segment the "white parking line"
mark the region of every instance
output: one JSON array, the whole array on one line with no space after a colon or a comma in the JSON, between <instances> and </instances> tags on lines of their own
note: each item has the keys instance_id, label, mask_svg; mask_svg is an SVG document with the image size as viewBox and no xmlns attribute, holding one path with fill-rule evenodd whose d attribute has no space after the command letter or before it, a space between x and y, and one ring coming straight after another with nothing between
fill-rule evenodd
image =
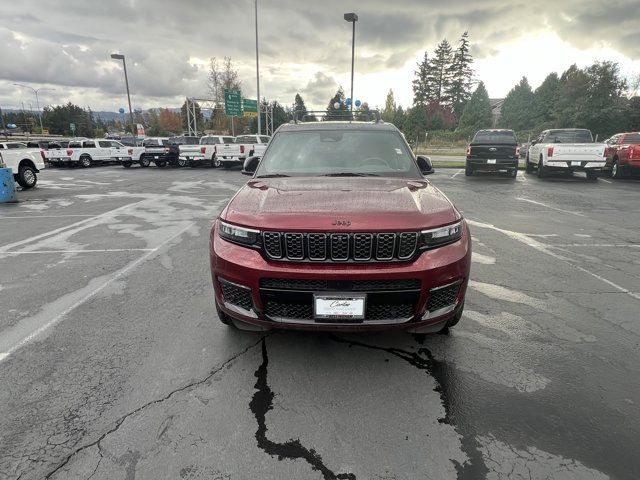
<instances>
[{"instance_id":1,"label":"white parking line","mask_svg":"<svg viewBox=\"0 0 640 480\"><path fill-rule=\"evenodd\" d=\"M613 183L612 181L601 178L599 179L602 181L610 184Z\"/></svg>"},{"instance_id":2,"label":"white parking line","mask_svg":"<svg viewBox=\"0 0 640 480\"><path fill-rule=\"evenodd\" d=\"M67 254L90 253L107 253L130 252L142 251L146 252L151 251L156 251L158 248L125 248L121 249L96 249L62 250L46 250L24 251L16 251L0 252L0 258L6 255L10 255L14 256L18 255L39 254Z\"/></svg>"},{"instance_id":3,"label":"white parking line","mask_svg":"<svg viewBox=\"0 0 640 480\"><path fill-rule=\"evenodd\" d=\"M610 248L608 247L627 248L625 247L634 248L640 248L640 244L584 244L575 243L571 244L549 244L548 246L553 248L558 247L603 247Z\"/></svg>"},{"instance_id":4,"label":"white parking line","mask_svg":"<svg viewBox=\"0 0 640 480\"><path fill-rule=\"evenodd\" d=\"M55 218L78 217L92 217L95 215L85 214L67 214L63 215L38 215L16 216L9 216L11 215L4 216L0 216L0 220L7 219L22 219L45 218ZM33 212L36 213L38 212Z\"/></svg>"},{"instance_id":5,"label":"white parking line","mask_svg":"<svg viewBox=\"0 0 640 480\"><path fill-rule=\"evenodd\" d=\"M545 207L552 210L561 212L573 215L578 216L584 217L584 214L578 212L566 210L555 207L533 200L525 198L519 197L518 196L517 200L526 202Z\"/></svg>"},{"instance_id":6,"label":"white parking line","mask_svg":"<svg viewBox=\"0 0 640 480\"><path fill-rule=\"evenodd\" d=\"M26 244L48 237L55 235L69 229L85 225L90 226L92 222L100 222L105 218L113 215L114 213L123 211L131 207L147 201L147 198L138 202L131 203L103 213L98 215L93 216L72 224L65 226L16 242L0 247L0 254L9 251L15 247Z\"/></svg>"},{"instance_id":7,"label":"white parking line","mask_svg":"<svg viewBox=\"0 0 640 480\"><path fill-rule=\"evenodd\" d=\"M628 295L637 300L640 300L640 293L633 292L624 287L613 282L604 277L577 264L568 258L558 253L551 251L552 245L546 244L532 238L526 234L497 227L495 225L467 219L467 223L475 227L489 229L499 232L540 252L546 254L563 262L587 274Z\"/></svg>"},{"instance_id":8,"label":"white parking line","mask_svg":"<svg viewBox=\"0 0 640 480\"><path fill-rule=\"evenodd\" d=\"M60 298L53 305L54 315L48 319L50 309L46 307L39 313L32 317L22 320L16 325L8 329L0 334L0 362L37 337L55 325L71 312L92 298L119 278L124 276L153 255L157 253L159 249L178 237L194 226L194 221L175 234L166 239L155 249L151 250L112 274L92 279L86 287ZM61 308L59 312L55 312L56 307ZM77 296L81 296L78 300L74 301Z\"/></svg>"},{"instance_id":9,"label":"white parking line","mask_svg":"<svg viewBox=\"0 0 640 480\"><path fill-rule=\"evenodd\" d=\"M451 178L455 178L458 175L464 171L464 169L459 169L456 173L451 176Z\"/></svg>"}]
</instances>

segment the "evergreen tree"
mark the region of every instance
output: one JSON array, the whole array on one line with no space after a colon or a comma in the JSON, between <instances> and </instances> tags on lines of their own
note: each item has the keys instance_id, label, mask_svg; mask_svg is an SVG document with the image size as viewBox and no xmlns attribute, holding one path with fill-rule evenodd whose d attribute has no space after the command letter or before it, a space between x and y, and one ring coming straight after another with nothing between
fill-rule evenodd
<instances>
[{"instance_id":1,"label":"evergreen tree","mask_svg":"<svg viewBox=\"0 0 640 480\"><path fill-rule=\"evenodd\" d=\"M585 106L583 113L585 125L595 134L599 134L601 139L608 137L613 133L627 129L629 120L627 116L623 114L628 105L628 101L623 95L627 87L627 82L620 74L618 63L608 61L595 63L584 69L588 82L588 88L586 93Z\"/></svg>"},{"instance_id":2,"label":"evergreen tree","mask_svg":"<svg viewBox=\"0 0 640 480\"><path fill-rule=\"evenodd\" d=\"M425 50L423 60L417 64L418 68L414 73L414 80L412 81L414 97L413 102L414 105L426 105L432 96L432 88L428 80L429 70L428 53Z\"/></svg>"},{"instance_id":3,"label":"evergreen tree","mask_svg":"<svg viewBox=\"0 0 640 480\"><path fill-rule=\"evenodd\" d=\"M331 120L347 120L350 118L344 112L349 112L350 108L345 105L345 95L343 90L340 85L335 95L330 100L326 110L326 114L324 120L328 121ZM338 105L336 109L336 104Z\"/></svg>"},{"instance_id":4,"label":"evergreen tree","mask_svg":"<svg viewBox=\"0 0 640 480\"><path fill-rule=\"evenodd\" d=\"M301 95L297 93L295 97L294 102L292 109L292 113L297 112L298 119L304 119L304 121L317 121L315 115L311 114L309 115L304 101ZM292 120L294 115L291 115Z\"/></svg>"},{"instance_id":5,"label":"evergreen tree","mask_svg":"<svg viewBox=\"0 0 640 480\"><path fill-rule=\"evenodd\" d=\"M460 39L458 47L453 55L453 60L448 70L448 77L450 82L447 88L447 96L457 117L460 118L465 105L471 95L471 86L473 71L471 66L473 59L469 50L469 45L468 32L464 32Z\"/></svg>"},{"instance_id":6,"label":"evergreen tree","mask_svg":"<svg viewBox=\"0 0 640 480\"><path fill-rule=\"evenodd\" d=\"M444 39L435 50L434 55L428 63L428 68L426 80L431 89L431 92L428 101L436 101L440 104L446 105L451 103L448 93L451 83L451 78L450 74L453 57L452 48L448 41Z\"/></svg>"},{"instance_id":7,"label":"evergreen tree","mask_svg":"<svg viewBox=\"0 0 640 480\"><path fill-rule=\"evenodd\" d=\"M394 96L393 90L390 89L387 95L384 108L381 113L381 119L386 122L393 123L397 108Z\"/></svg>"},{"instance_id":8,"label":"evergreen tree","mask_svg":"<svg viewBox=\"0 0 640 480\"><path fill-rule=\"evenodd\" d=\"M534 124L534 95L526 77L523 77L519 83L507 94L502 105L500 122L503 127L519 131L527 130L533 128Z\"/></svg>"},{"instance_id":9,"label":"evergreen tree","mask_svg":"<svg viewBox=\"0 0 640 480\"><path fill-rule=\"evenodd\" d=\"M540 86L534 91L534 105L533 112L534 124L537 130L542 130L553 127L554 111L558 98L561 83L557 73L553 72L547 76Z\"/></svg>"},{"instance_id":10,"label":"evergreen tree","mask_svg":"<svg viewBox=\"0 0 640 480\"><path fill-rule=\"evenodd\" d=\"M354 112L355 120L360 121L371 121L375 119L374 114L373 116L367 102L363 102Z\"/></svg>"},{"instance_id":11,"label":"evergreen tree","mask_svg":"<svg viewBox=\"0 0 640 480\"><path fill-rule=\"evenodd\" d=\"M569 126L576 128L587 128L582 113L585 108L586 92L588 91L589 81L585 73L574 64L567 69L562 75L560 79L561 84L554 110L554 126L566 127Z\"/></svg>"},{"instance_id":12,"label":"evergreen tree","mask_svg":"<svg viewBox=\"0 0 640 480\"><path fill-rule=\"evenodd\" d=\"M480 82L465 107L459 122L458 129L472 131L474 132L481 129L490 128L492 125L492 115L491 106L488 94L483 82Z\"/></svg>"},{"instance_id":13,"label":"evergreen tree","mask_svg":"<svg viewBox=\"0 0 640 480\"><path fill-rule=\"evenodd\" d=\"M406 116L405 112L402 107L403 106L398 106L394 114L392 123L393 123L398 129L403 130L405 126Z\"/></svg>"}]
</instances>

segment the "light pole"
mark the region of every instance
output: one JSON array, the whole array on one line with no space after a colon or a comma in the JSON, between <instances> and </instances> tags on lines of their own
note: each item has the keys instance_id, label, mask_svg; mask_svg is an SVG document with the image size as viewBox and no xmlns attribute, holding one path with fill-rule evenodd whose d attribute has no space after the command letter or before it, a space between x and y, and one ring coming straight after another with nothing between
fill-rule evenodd
<instances>
[{"instance_id":1,"label":"light pole","mask_svg":"<svg viewBox=\"0 0 640 480\"><path fill-rule=\"evenodd\" d=\"M259 70L259 59L258 36L258 17L257 0L254 0L255 14L255 32L256 54L256 69L257 91L258 119L258 135L261 135L261 104L260 93Z\"/></svg>"},{"instance_id":2,"label":"light pole","mask_svg":"<svg viewBox=\"0 0 640 480\"><path fill-rule=\"evenodd\" d=\"M353 96L354 74L354 66L355 44L355 24L358 20L358 17L356 13L344 13L344 20L353 24L352 35L352 51L351 74L351 95L350 112L353 112L354 97Z\"/></svg>"},{"instance_id":3,"label":"light pole","mask_svg":"<svg viewBox=\"0 0 640 480\"><path fill-rule=\"evenodd\" d=\"M56 89L51 88L47 88L41 87L37 89L34 88L30 86L18 83L14 83L15 86L18 86L31 89L34 93L36 98L37 108L39 117L40 129L40 131L41 135L43 131L42 116L39 105L39 101L38 92L41 91L48 90L52 91Z\"/></svg>"},{"instance_id":4,"label":"light pole","mask_svg":"<svg viewBox=\"0 0 640 480\"><path fill-rule=\"evenodd\" d=\"M130 95L126 65L125 56L121 54L111 54L111 58L117 60L122 60L123 64L125 80L127 94L129 111L134 145L138 144L137 143L137 139L136 130L134 124L133 114L131 104Z\"/></svg>"}]
</instances>

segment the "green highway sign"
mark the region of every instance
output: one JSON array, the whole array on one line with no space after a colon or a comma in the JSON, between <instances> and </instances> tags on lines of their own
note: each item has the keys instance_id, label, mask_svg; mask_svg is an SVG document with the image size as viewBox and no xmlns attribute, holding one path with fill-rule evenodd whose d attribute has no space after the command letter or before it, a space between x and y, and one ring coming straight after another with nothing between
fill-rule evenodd
<instances>
[{"instance_id":1,"label":"green highway sign","mask_svg":"<svg viewBox=\"0 0 640 480\"><path fill-rule=\"evenodd\" d=\"M253 112L257 113L258 109L257 102L257 100L245 99L243 101L243 112Z\"/></svg>"},{"instance_id":2,"label":"green highway sign","mask_svg":"<svg viewBox=\"0 0 640 480\"><path fill-rule=\"evenodd\" d=\"M75 123L70 123L69 126L70 131L74 132L76 127Z\"/></svg>"},{"instance_id":3,"label":"green highway sign","mask_svg":"<svg viewBox=\"0 0 640 480\"><path fill-rule=\"evenodd\" d=\"M224 90L225 114L229 116L242 116L242 100L240 91Z\"/></svg>"}]
</instances>

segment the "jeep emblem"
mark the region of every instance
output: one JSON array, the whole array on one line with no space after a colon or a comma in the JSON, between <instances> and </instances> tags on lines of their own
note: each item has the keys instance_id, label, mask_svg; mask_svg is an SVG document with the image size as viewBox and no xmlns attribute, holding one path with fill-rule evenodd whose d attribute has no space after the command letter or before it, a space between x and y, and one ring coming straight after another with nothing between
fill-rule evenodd
<instances>
[{"instance_id":1,"label":"jeep emblem","mask_svg":"<svg viewBox=\"0 0 640 480\"><path fill-rule=\"evenodd\" d=\"M332 225L337 226L347 226L347 227L351 225L351 221L347 220L334 220L332 224Z\"/></svg>"}]
</instances>

